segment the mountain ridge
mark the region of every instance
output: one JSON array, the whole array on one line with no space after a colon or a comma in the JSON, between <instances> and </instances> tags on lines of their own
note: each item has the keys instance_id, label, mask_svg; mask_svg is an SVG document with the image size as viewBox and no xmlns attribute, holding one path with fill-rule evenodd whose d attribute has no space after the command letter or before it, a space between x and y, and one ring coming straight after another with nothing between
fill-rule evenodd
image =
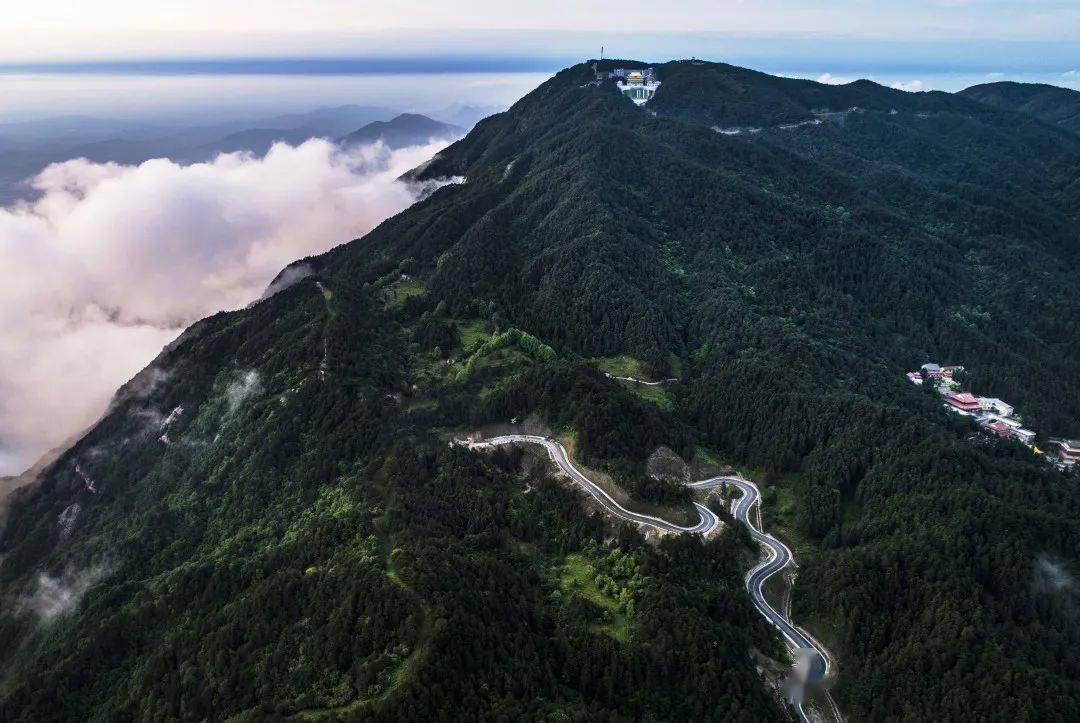
<instances>
[{"instance_id":1,"label":"mountain ridge","mask_svg":"<svg viewBox=\"0 0 1080 723\"><path fill-rule=\"evenodd\" d=\"M960 91L961 95L991 106L1025 113L1075 133L1080 133L1080 92L1067 88L1044 84L999 81L991 83L976 85Z\"/></svg>"}]
</instances>

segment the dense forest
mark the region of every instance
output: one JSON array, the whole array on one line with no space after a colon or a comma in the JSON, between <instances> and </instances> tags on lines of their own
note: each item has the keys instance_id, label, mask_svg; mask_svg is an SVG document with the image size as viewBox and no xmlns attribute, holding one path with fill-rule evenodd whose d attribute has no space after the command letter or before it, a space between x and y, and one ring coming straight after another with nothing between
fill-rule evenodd
<instances>
[{"instance_id":1,"label":"dense forest","mask_svg":"<svg viewBox=\"0 0 1080 723\"><path fill-rule=\"evenodd\" d=\"M961 95L995 107L1022 112L1070 131L1080 133L1080 91L1051 85L1001 81L973 86L962 91Z\"/></svg>"},{"instance_id":2,"label":"dense forest","mask_svg":"<svg viewBox=\"0 0 1080 723\"><path fill-rule=\"evenodd\" d=\"M945 93L909 94L865 82L829 87L696 60L655 66L663 85L642 110L594 73L640 63L610 61L566 69L406 178L412 183L462 176L360 239L306 262L314 275L248 309L201 321L119 393L108 415L15 501L0 540L0 640L0 719L337 717L355 719L783 719L787 714L756 671L762 655L784 661L781 643L751 607L741 582L754 550L732 525L715 540L647 539L598 515L520 450L482 457L446 445L452 432L534 415L570 440L581 460L616 477L641 503L685 505L685 491L645 477L645 458L661 444L689 459L710 453L759 473L771 499L790 494L801 567L793 608L840 656L837 702L850 719L1067 720L1080 717L1080 628L1076 622L1080 503L1077 477L1057 472L1015 443L991 441L902 376L925 361L964 364L970 386L1015 402L1039 435L1080 435L1079 136L1030 116ZM602 375L596 360L620 357L679 383L652 393Z\"/></svg>"},{"instance_id":3,"label":"dense forest","mask_svg":"<svg viewBox=\"0 0 1080 723\"><path fill-rule=\"evenodd\" d=\"M549 399L528 399L555 417L573 412L561 392L575 387L598 396L588 419L575 418L589 459L620 458L632 442L647 447L664 439L659 413L583 364L560 362L534 338L517 330L487 333L477 324L468 362L447 370L435 343L462 355L456 322L418 310L393 284L316 285L309 279L244 312L218 315L195 326L119 394L108 417L60 460L40 486L23 492L6 531L1 583L15 592L0 619L0 638L6 640L0 720L273 718L292 715L363 720L554 719L787 719L781 705L755 672L754 650L784 661L786 654L742 590L742 572L754 550L735 529L708 542L675 538L648 545L637 530L617 525L584 507L579 495L538 464L523 482L521 451L501 451L488 460L442 443L435 422L466 424L519 402L521 375L542 374ZM635 440L605 439L602 414L638 414L648 424ZM81 590L87 594L78 610L62 610L66 598ZM484 405L476 406L477 395L498 381Z\"/></svg>"}]
</instances>

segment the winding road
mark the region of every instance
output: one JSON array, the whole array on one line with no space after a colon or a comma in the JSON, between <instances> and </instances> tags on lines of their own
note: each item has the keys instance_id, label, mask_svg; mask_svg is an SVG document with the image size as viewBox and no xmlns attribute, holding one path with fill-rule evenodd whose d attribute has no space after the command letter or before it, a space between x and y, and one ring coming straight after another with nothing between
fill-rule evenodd
<instances>
[{"instance_id":1,"label":"winding road","mask_svg":"<svg viewBox=\"0 0 1080 723\"><path fill-rule=\"evenodd\" d=\"M768 550L768 557L749 571L746 576L746 587L756 607L780 632L795 649L806 654L808 660L806 682L819 682L829 673L829 660L818 647L785 616L774 608L765 600L762 589L766 580L793 562L793 556L789 548L779 540L764 533L751 522L750 513L755 503L759 502L760 494L755 484L742 478L729 476L715 478L689 484L694 489L704 489L726 484L734 485L742 492L741 497L734 502L733 515L748 527L755 540Z\"/></svg>"},{"instance_id":2,"label":"winding road","mask_svg":"<svg viewBox=\"0 0 1080 723\"><path fill-rule=\"evenodd\" d=\"M767 550L767 556L746 574L745 585L754 605L771 624L776 627L801 658L806 661L806 669L802 672L805 682L818 682L829 673L829 660L820 646L797 628L790 620L768 603L763 594L763 586L766 580L794 561L790 549L779 540L766 534L753 524L750 517L751 510L760 499L760 494L755 484L739 477L721 476L687 484L694 489L709 489L730 484L740 490L742 496L733 503L733 516L747 526L755 540ZM473 449L484 449L506 444L529 443L543 446L557 466L608 511L617 517L649 526L662 531L680 534L710 534L721 524L718 516L701 504L694 503L701 519L696 525L686 527L652 516L634 512L623 507L606 492L574 466L562 444L548 437L536 435L511 434L493 437L479 442L456 440L457 444ZM792 701L801 719L808 722L800 692Z\"/></svg>"},{"instance_id":3,"label":"winding road","mask_svg":"<svg viewBox=\"0 0 1080 723\"><path fill-rule=\"evenodd\" d=\"M564 447L558 442L544 436L515 434L493 437L480 442L461 442L470 449L485 448L516 443L529 443L543 445L552 459L562 471L569 476L602 506L613 514L623 519L647 525L663 531L676 533L707 534L715 530L720 524L720 520L711 510L700 504L694 503L701 517L698 524L688 527L675 524L658 517L637 513L624 508L599 486L590 480L571 463Z\"/></svg>"}]
</instances>

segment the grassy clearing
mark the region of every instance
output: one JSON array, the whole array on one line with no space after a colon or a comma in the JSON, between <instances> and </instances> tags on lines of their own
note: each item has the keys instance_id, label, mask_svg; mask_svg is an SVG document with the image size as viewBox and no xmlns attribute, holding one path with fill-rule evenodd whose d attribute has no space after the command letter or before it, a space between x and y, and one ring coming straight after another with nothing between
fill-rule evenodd
<instances>
[{"instance_id":1,"label":"grassy clearing","mask_svg":"<svg viewBox=\"0 0 1080 723\"><path fill-rule=\"evenodd\" d=\"M399 306L403 304L407 298L414 296L419 296L425 294L427 290L425 285L421 282L415 279L411 279L407 281L402 281L393 285L386 293L386 300L387 306Z\"/></svg>"},{"instance_id":2,"label":"grassy clearing","mask_svg":"<svg viewBox=\"0 0 1080 723\"><path fill-rule=\"evenodd\" d=\"M473 349L476 344L487 340L493 335L489 330L489 326L488 322L478 319L462 321L456 322L457 329L459 337L460 351L468 351Z\"/></svg>"},{"instance_id":3,"label":"grassy clearing","mask_svg":"<svg viewBox=\"0 0 1080 723\"><path fill-rule=\"evenodd\" d=\"M564 595L579 595L595 605L601 610L603 621L593 624L590 629L607 635L620 642L626 642L630 635L630 622L619 601L602 591L597 584L598 570L581 554L570 554L558 569L558 582L560 592Z\"/></svg>"},{"instance_id":4,"label":"grassy clearing","mask_svg":"<svg viewBox=\"0 0 1080 723\"><path fill-rule=\"evenodd\" d=\"M643 365L639 360L629 356L621 355L623 356L601 357L597 357L587 360L603 372L616 376L631 376L640 379L645 378L645 373Z\"/></svg>"},{"instance_id":5,"label":"grassy clearing","mask_svg":"<svg viewBox=\"0 0 1080 723\"><path fill-rule=\"evenodd\" d=\"M669 412L674 410L676 403L675 397L669 390L662 386L650 386L638 384L631 382L620 381L620 383L626 387L633 393L648 402L654 404L662 409Z\"/></svg>"},{"instance_id":6,"label":"grassy clearing","mask_svg":"<svg viewBox=\"0 0 1080 723\"><path fill-rule=\"evenodd\" d=\"M639 380L650 381L650 375L641 361L629 356L622 355L609 357L595 357L587 360L601 371L615 377L632 377ZM667 411L672 411L675 406L675 397L669 390L662 386L648 386L626 381L618 382L641 398Z\"/></svg>"}]
</instances>

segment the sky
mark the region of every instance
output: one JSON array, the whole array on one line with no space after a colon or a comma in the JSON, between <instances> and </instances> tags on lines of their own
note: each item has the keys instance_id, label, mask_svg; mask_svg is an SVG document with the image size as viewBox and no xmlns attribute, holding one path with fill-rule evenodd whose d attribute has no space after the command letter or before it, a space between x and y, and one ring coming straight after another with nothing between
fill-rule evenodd
<instances>
[{"instance_id":1,"label":"sky","mask_svg":"<svg viewBox=\"0 0 1080 723\"><path fill-rule=\"evenodd\" d=\"M883 40L906 43L942 42L968 44L990 41L1075 45L1080 35L1080 4L1073 0L673 0L663 3L638 0L551 0L540 3L509 3L504 0L382 0L378 3L349 0L187 0L181 3L148 3L143 0L39 0L6 4L0 24L0 63L36 62L130 58L191 57L460 54L538 55L567 53L575 57L603 43L640 53L667 53L687 48L683 36L697 36L703 55L723 50L725 42L750 39L832 39L845 42Z\"/></svg>"},{"instance_id":2,"label":"sky","mask_svg":"<svg viewBox=\"0 0 1080 723\"><path fill-rule=\"evenodd\" d=\"M257 119L279 113L308 111L314 108L349 104L383 106L403 111L429 113L457 104L506 107L550 76L550 69L542 72L458 73L315 73L311 74L239 73L232 62L202 64L200 72L179 74L156 72L64 72L0 73L0 139L5 135L4 124L65 115L83 115L199 125L210 119Z\"/></svg>"}]
</instances>

